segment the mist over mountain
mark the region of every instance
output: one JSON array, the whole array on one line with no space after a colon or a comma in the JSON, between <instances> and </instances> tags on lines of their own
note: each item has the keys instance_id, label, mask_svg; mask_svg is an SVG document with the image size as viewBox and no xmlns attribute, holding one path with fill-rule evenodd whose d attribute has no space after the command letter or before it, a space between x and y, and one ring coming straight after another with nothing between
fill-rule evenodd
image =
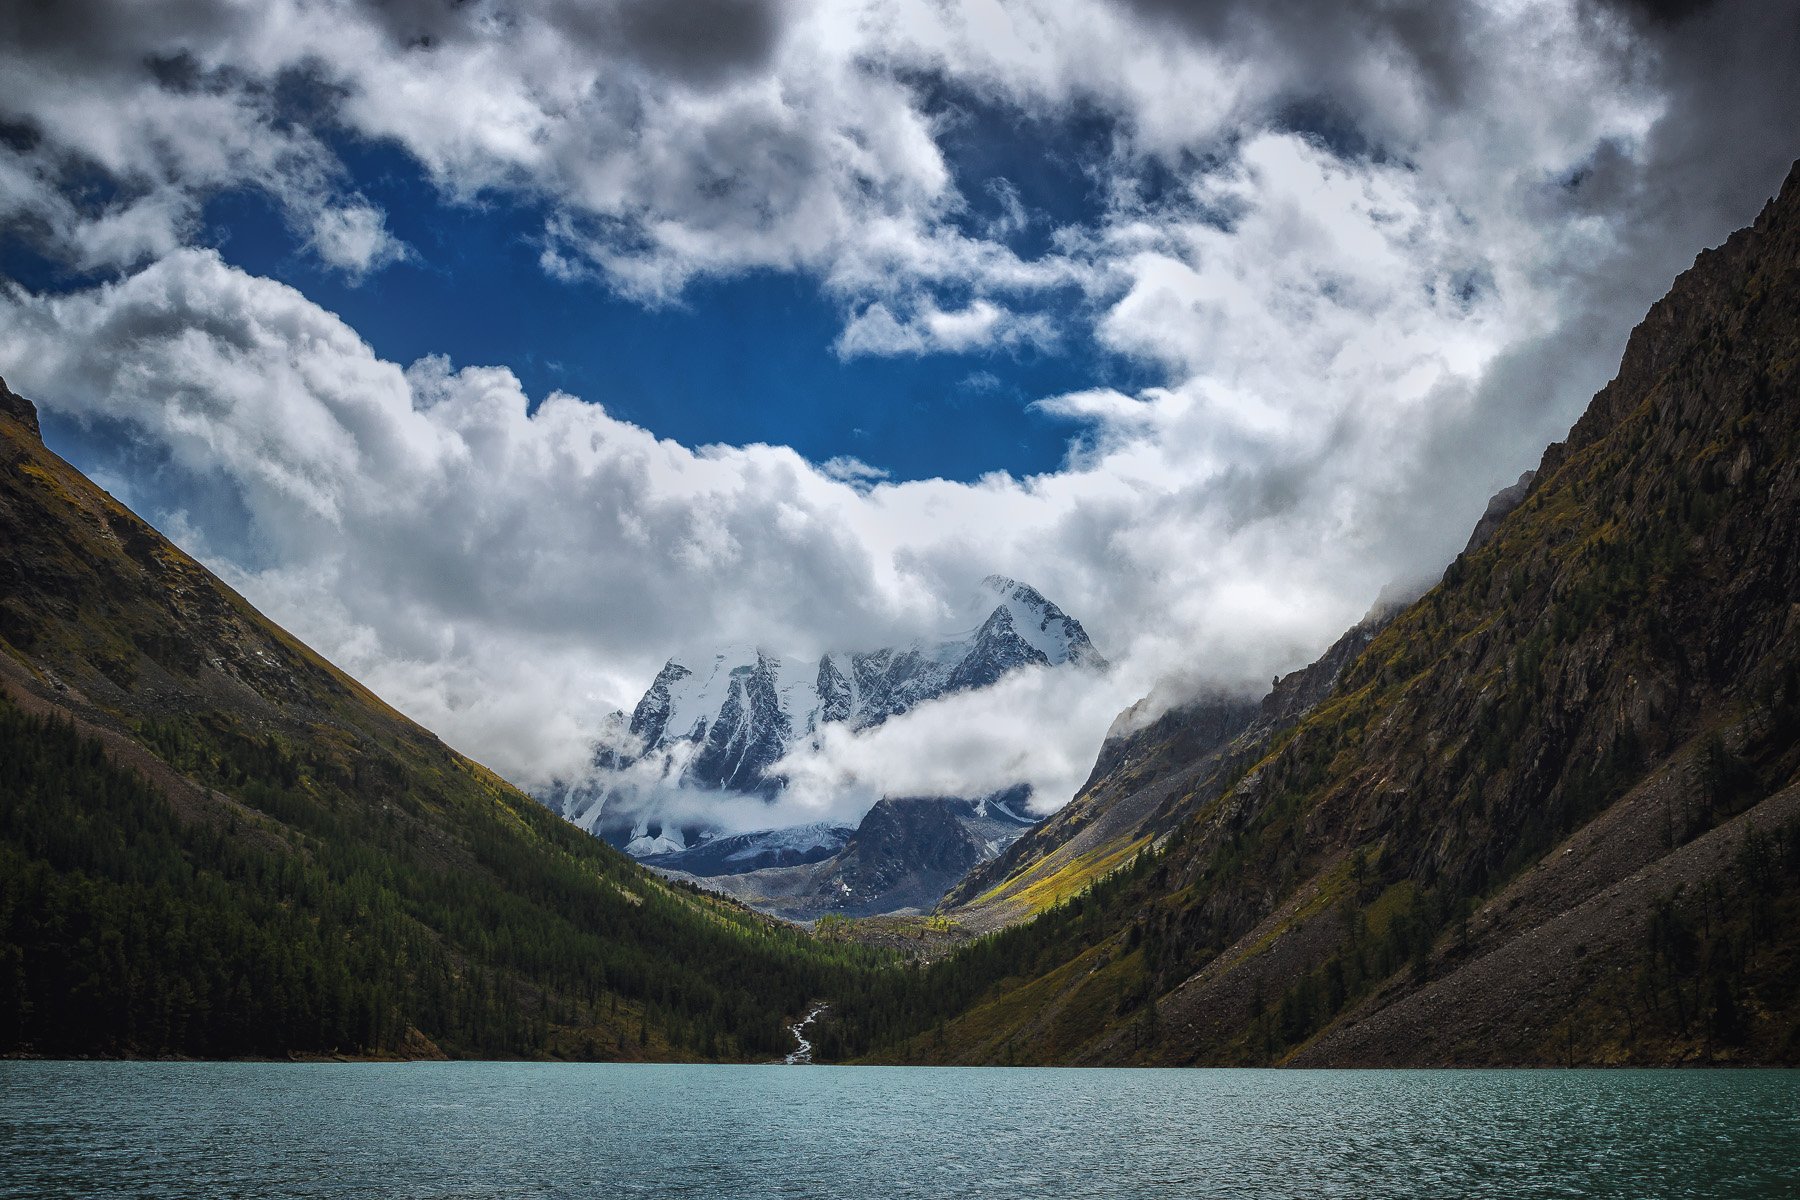
<instances>
[{"instance_id":1,"label":"mist over mountain","mask_svg":"<svg viewBox=\"0 0 1800 1200\"><path fill-rule=\"evenodd\" d=\"M1078 799L946 894L936 919L996 933L926 974L912 1036L877 1035L851 1018L840 1036L896 1061L1412 1066L1712 1062L1793 1063L1800 1051L1800 575L1800 162L1754 224L1700 255L1631 333L1614 378L1530 474L1494 498L1465 548L1421 598L1374 612L1309 667L1280 677L1258 707L1201 698L1148 720L1121 718Z\"/></svg>"},{"instance_id":2,"label":"mist over mountain","mask_svg":"<svg viewBox=\"0 0 1800 1200\"><path fill-rule=\"evenodd\" d=\"M697 851L644 858L645 865L683 877L699 866L695 882L706 889L738 899L757 910L794 921L815 921L823 917L867 917L931 913L951 887L996 858L1034 827L1035 818L1023 811L1024 789L976 800L936 797L885 797L878 801L830 855L745 871L706 870L708 844Z\"/></svg>"},{"instance_id":3,"label":"mist over mountain","mask_svg":"<svg viewBox=\"0 0 1800 1200\"><path fill-rule=\"evenodd\" d=\"M990 689L1017 671L1050 672L1051 684L1075 693L1108 667L1080 623L1029 585L998 575L986 577L965 609L977 623L947 637L868 651L831 653L817 660L796 660L751 647L669 659L631 713L615 712L601 730L588 777L545 789L544 801L571 821L640 857L675 854L719 834L768 828L771 820L792 811L780 804L791 778L831 735L854 738L935 701ZM826 797L828 816L852 824L890 785L878 777L846 781L840 794ZM1014 792L1018 808L1028 807L1030 787L1015 779L989 790Z\"/></svg>"}]
</instances>

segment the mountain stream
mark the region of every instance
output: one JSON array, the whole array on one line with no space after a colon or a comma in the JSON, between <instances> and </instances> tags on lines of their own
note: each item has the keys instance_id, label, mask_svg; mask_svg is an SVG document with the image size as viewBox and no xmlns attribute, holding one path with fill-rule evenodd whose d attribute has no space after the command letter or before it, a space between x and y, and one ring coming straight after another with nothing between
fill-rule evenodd
<instances>
[{"instance_id":1,"label":"mountain stream","mask_svg":"<svg viewBox=\"0 0 1800 1200\"><path fill-rule=\"evenodd\" d=\"M811 1065L813 1045L805 1036L805 1030L811 1024L825 1011L828 1006L821 1004L814 1007L803 1019L789 1027L797 1043L796 1049L784 1058L785 1065Z\"/></svg>"}]
</instances>

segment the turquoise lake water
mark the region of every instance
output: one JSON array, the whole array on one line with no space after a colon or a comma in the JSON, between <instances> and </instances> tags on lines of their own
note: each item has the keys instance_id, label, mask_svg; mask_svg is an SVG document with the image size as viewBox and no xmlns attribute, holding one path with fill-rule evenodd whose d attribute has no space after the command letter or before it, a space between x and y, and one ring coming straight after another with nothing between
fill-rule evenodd
<instances>
[{"instance_id":1,"label":"turquoise lake water","mask_svg":"<svg viewBox=\"0 0 1800 1200\"><path fill-rule=\"evenodd\" d=\"M0 1196L529 1198L671 1196L707 1198L890 1197L1800 1197L1800 1071L1174 1071L490 1064L224 1064L0 1062Z\"/></svg>"}]
</instances>

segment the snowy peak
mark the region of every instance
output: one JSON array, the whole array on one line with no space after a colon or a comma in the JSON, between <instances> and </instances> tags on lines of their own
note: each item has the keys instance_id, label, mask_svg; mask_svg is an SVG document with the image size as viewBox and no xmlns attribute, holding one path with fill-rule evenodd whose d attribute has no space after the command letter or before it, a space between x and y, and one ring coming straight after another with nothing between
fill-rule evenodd
<instances>
[{"instance_id":1,"label":"snowy peak","mask_svg":"<svg viewBox=\"0 0 1800 1200\"><path fill-rule=\"evenodd\" d=\"M628 719L617 713L603 730L593 763L606 774L631 770L637 786L652 778L668 785L772 799L786 784L772 769L793 748L818 739L830 724L862 731L942 696L988 687L1018 668L1106 667L1081 625L1031 586L997 574L984 579L977 594L977 626L945 638L859 652L832 652L817 660L785 658L760 647L739 646L708 653L677 655L668 659ZM576 803L565 797L557 807L591 830L629 839L640 854L674 853L651 798L625 796L622 777L615 785L600 781Z\"/></svg>"},{"instance_id":2,"label":"snowy peak","mask_svg":"<svg viewBox=\"0 0 1800 1200\"><path fill-rule=\"evenodd\" d=\"M631 728L645 751L688 742L693 750L686 771L713 786L741 792L769 792L767 769L785 753L795 727L797 703L811 695L813 679L784 670L783 660L759 648L724 650L706 658L670 659L635 710Z\"/></svg>"},{"instance_id":3,"label":"snowy peak","mask_svg":"<svg viewBox=\"0 0 1800 1200\"><path fill-rule=\"evenodd\" d=\"M630 721L629 731L647 744L661 740L667 732L671 715L675 690L693 673L672 659L667 662L635 708Z\"/></svg>"},{"instance_id":4,"label":"snowy peak","mask_svg":"<svg viewBox=\"0 0 1800 1200\"><path fill-rule=\"evenodd\" d=\"M986 633L1000 615L1004 612L1013 634L1047 665L1059 666L1067 662L1102 668L1107 663L1093 646L1081 624L1032 587L1001 575L990 575L982 581L982 592L999 598L1000 602L978 633Z\"/></svg>"}]
</instances>

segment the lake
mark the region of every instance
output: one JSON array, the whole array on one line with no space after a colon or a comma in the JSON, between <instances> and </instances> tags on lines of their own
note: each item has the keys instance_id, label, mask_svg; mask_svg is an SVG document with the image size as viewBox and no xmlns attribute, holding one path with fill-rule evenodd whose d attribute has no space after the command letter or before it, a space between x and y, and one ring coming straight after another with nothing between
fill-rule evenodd
<instances>
[{"instance_id":1,"label":"lake","mask_svg":"<svg viewBox=\"0 0 1800 1200\"><path fill-rule=\"evenodd\" d=\"M561 1197L1003 1197L1729 1197L1800 1195L1800 1071L1467 1071L1074 1070L513 1064L260 1064L0 1062L0 1196Z\"/></svg>"}]
</instances>

